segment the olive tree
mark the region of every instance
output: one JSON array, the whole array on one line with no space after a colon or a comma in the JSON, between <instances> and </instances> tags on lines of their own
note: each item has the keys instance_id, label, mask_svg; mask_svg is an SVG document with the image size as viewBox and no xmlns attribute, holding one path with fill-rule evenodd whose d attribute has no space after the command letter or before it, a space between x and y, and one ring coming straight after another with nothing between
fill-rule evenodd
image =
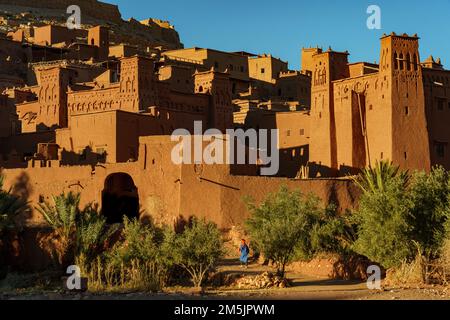
<instances>
[{"instance_id":1,"label":"olive tree","mask_svg":"<svg viewBox=\"0 0 450 320\"><path fill-rule=\"evenodd\" d=\"M223 247L223 243L219 229L214 223L194 218L190 224L186 226L183 232L174 236L172 251L175 262L190 274L194 286L200 288L207 274L217 263L224 253Z\"/></svg>"},{"instance_id":2,"label":"olive tree","mask_svg":"<svg viewBox=\"0 0 450 320\"><path fill-rule=\"evenodd\" d=\"M280 190L276 193L269 194L267 198L257 207L250 198L247 202L249 209L253 215L246 221L247 229L252 240L267 259L272 260L275 264L279 275L284 277L286 265L296 256L307 258L312 256L314 249L312 243L312 230L319 222L324 210L320 208L320 199L312 194L304 196L299 190L289 191L286 186L282 186Z\"/></svg>"}]
</instances>

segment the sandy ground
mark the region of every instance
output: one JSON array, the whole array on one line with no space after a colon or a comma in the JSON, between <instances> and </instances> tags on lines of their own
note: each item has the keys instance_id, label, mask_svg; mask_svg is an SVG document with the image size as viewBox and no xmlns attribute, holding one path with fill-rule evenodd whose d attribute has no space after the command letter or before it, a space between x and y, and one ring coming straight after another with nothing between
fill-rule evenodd
<instances>
[{"instance_id":1,"label":"sandy ground","mask_svg":"<svg viewBox=\"0 0 450 320\"><path fill-rule=\"evenodd\" d=\"M450 287L436 286L405 288L383 288L383 290L369 290L365 283L350 281L324 279L290 272L287 276L292 283L292 287L281 289L255 290L243 290L229 287L215 288L207 288L202 295L191 293L190 289L178 287L168 288L163 292L155 294L141 293L108 293L104 294L82 293L68 294L62 293L57 290L53 291L41 292L37 290L9 291L0 291L0 299L27 300L130 300L170 300L193 299L254 300L264 300L268 299L283 300L450 300ZM219 271L230 273L238 273L246 275L255 275L267 271L274 271L271 268L254 264L247 269L241 269L238 264L229 262L221 265Z\"/></svg>"}]
</instances>

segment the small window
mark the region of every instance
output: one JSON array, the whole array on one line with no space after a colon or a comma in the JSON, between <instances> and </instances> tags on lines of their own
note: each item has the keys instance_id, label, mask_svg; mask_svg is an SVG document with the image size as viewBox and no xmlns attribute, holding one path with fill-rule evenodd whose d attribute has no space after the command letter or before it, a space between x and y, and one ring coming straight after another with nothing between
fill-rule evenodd
<instances>
[{"instance_id":1,"label":"small window","mask_svg":"<svg viewBox=\"0 0 450 320\"><path fill-rule=\"evenodd\" d=\"M409 107L405 107L405 115L409 115Z\"/></svg>"},{"instance_id":2,"label":"small window","mask_svg":"<svg viewBox=\"0 0 450 320\"><path fill-rule=\"evenodd\" d=\"M404 57L402 53L399 55L399 66L400 70L404 70Z\"/></svg>"},{"instance_id":3,"label":"small window","mask_svg":"<svg viewBox=\"0 0 450 320\"><path fill-rule=\"evenodd\" d=\"M384 158L384 154L385 153L381 152L380 157L381 160L385 159Z\"/></svg>"},{"instance_id":4,"label":"small window","mask_svg":"<svg viewBox=\"0 0 450 320\"><path fill-rule=\"evenodd\" d=\"M436 153L439 158L444 158L445 156L445 144L443 143L435 143L435 147Z\"/></svg>"},{"instance_id":5,"label":"small window","mask_svg":"<svg viewBox=\"0 0 450 320\"><path fill-rule=\"evenodd\" d=\"M404 157L406 161L408 159L408 155L407 152L404 152Z\"/></svg>"},{"instance_id":6,"label":"small window","mask_svg":"<svg viewBox=\"0 0 450 320\"><path fill-rule=\"evenodd\" d=\"M287 130L286 133L286 134L289 138L291 135L291 130Z\"/></svg>"},{"instance_id":7,"label":"small window","mask_svg":"<svg viewBox=\"0 0 450 320\"><path fill-rule=\"evenodd\" d=\"M304 129L300 129L300 135L303 136L305 135L305 130Z\"/></svg>"},{"instance_id":8,"label":"small window","mask_svg":"<svg viewBox=\"0 0 450 320\"><path fill-rule=\"evenodd\" d=\"M408 71L412 70L411 69L411 57L410 53L407 53L406 58L406 66Z\"/></svg>"},{"instance_id":9,"label":"small window","mask_svg":"<svg viewBox=\"0 0 450 320\"><path fill-rule=\"evenodd\" d=\"M263 68L261 68L261 74L264 74L265 73L265 69Z\"/></svg>"},{"instance_id":10,"label":"small window","mask_svg":"<svg viewBox=\"0 0 450 320\"><path fill-rule=\"evenodd\" d=\"M293 149L291 155L291 159L292 161L295 160L296 156L296 151L297 150Z\"/></svg>"}]
</instances>

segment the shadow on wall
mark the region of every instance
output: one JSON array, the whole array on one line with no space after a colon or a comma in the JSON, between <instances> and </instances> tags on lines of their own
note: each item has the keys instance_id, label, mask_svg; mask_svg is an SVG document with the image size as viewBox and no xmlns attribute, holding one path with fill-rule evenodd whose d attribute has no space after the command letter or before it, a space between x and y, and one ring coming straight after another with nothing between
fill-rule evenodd
<instances>
[{"instance_id":1,"label":"shadow on wall","mask_svg":"<svg viewBox=\"0 0 450 320\"><path fill-rule=\"evenodd\" d=\"M13 184L12 191L13 194L28 202L33 189L30 183L30 178L28 174L24 172L22 172L15 180Z\"/></svg>"},{"instance_id":2,"label":"shadow on wall","mask_svg":"<svg viewBox=\"0 0 450 320\"><path fill-rule=\"evenodd\" d=\"M325 166L319 163L313 162L309 164L309 172L310 178L325 178L340 177L344 177L350 175L355 175L359 173L362 169L344 165L340 165L339 169L332 168L328 166Z\"/></svg>"},{"instance_id":3,"label":"shadow on wall","mask_svg":"<svg viewBox=\"0 0 450 320\"><path fill-rule=\"evenodd\" d=\"M279 172L277 176L281 177L292 178L296 178L300 172L301 168L308 165L309 155L309 144L300 146L289 148L279 150L280 154L280 168Z\"/></svg>"},{"instance_id":4,"label":"shadow on wall","mask_svg":"<svg viewBox=\"0 0 450 320\"><path fill-rule=\"evenodd\" d=\"M60 126L56 125L49 127L43 123L41 123L36 126L36 131L39 132L49 131L53 131L60 128Z\"/></svg>"},{"instance_id":5,"label":"shadow on wall","mask_svg":"<svg viewBox=\"0 0 450 320\"><path fill-rule=\"evenodd\" d=\"M176 218L176 219L173 226L176 233L182 233L186 227L192 224L194 217L195 216L191 216L186 219L184 216L180 215Z\"/></svg>"},{"instance_id":6,"label":"shadow on wall","mask_svg":"<svg viewBox=\"0 0 450 320\"><path fill-rule=\"evenodd\" d=\"M321 163L311 162L309 164L309 174L310 178L332 177L337 177L337 172L331 168L327 166L322 165Z\"/></svg>"},{"instance_id":7,"label":"shadow on wall","mask_svg":"<svg viewBox=\"0 0 450 320\"><path fill-rule=\"evenodd\" d=\"M341 165L339 169L339 175L342 176L350 176L359 174L361 171L361 169L360 168L350 167L352 166Z\"/></svg>"},{"instance_id":8,"label":"shadow on wall","mask_svg":"<svg viewBox=\"0 0 450 320\"><path fill-rule=\"evenodd\" d=\"M13 270L28 272L42 271L55 266L55 258L53 255L53 247L58 245L58 240L54 235L52 229L46 226L38 225L32 225L28 226L24 224L31 216L31 211L29 207L20 218L20 224L24 226L22 230L9 234L5 242L6 246L5 257L7 265ZM102 195L102 214L106 216L108 224L122 223L124 215L131 219L137 218L141 215L146 217L140 210L138 190L130 176L124 173L115 173L107 177L105 181L105 186ZM15 180L12 189L12 193L24 200L28 202L33 190L30 182L30 178L27 173L22 173Z\"/></svg>"},{"instance_id":9,"label":"shadow on wall","mask_svg":"<svg viewBox=\"0 0 450 320\"><path fill-rule=\"evenodd\" d=\"M14 181L11 187L11 193L20 198L23 202L27 204L20 214L17 217L16 221L17 229L8 232L5 238L5 255L6 263L13 269L19 269L25 271L34 270L34 268L40 268L48 265L51 261L51 257L47 255L43 249L39 247L38 235L38 231L32 227L28 227L26 224L28 220L32 218L32 212L30 202L30 196L33 191L28 173L22 172ZM23 268L29 268L29 270L23 270Z\"/></svg>"},{"instance_id":10,"label":"shadow on wall","mask_svg":"<svg viewBox=\"0 0 450 320\"><path fill-rule=\"evenodd\" d=\"M64 148L61 152L61 165L66 165L70 166L77 165L90 165L105 164L107 157L107 151L100 153L94 152L90 146L86 146L82 152L78 153L72 152L73 151L68 151Z\"/></svg>"}]
</instances>

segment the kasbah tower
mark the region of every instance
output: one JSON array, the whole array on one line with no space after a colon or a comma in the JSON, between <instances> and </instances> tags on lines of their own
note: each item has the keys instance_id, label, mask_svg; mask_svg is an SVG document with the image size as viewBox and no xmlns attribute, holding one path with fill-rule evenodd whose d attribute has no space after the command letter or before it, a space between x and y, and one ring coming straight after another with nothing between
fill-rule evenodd
<instances>
[{"instance_id":1,"label":"kasbah tower","mask_svg":"<svg viewBox=\"0 0 450 320\"><path fill-rule=\"evenodd\" d=\"M398 35L394 34L382 36L381 42L380 63L377 71L359 72L361 68L371 70L370 64L348 64L348 52L321 51L312 56L314 69L312 77L310 162L314 164L314 171L323 176L332 176L355 172L360 168L374 165L377 161L390 160L406 169L419 169L430 170L432 165L440 164L448 167L449 161L448 155L439 161L434 150L433 141L438 144L441 138L450 136L449 129L439 130L445 120L436 118L436 109L427 103L424 85L424 69L420 63L418 36ZM433 99L430 86L428 103ZM429 69L430 74L436 71Z\"/></svg>"}]
</instances>

